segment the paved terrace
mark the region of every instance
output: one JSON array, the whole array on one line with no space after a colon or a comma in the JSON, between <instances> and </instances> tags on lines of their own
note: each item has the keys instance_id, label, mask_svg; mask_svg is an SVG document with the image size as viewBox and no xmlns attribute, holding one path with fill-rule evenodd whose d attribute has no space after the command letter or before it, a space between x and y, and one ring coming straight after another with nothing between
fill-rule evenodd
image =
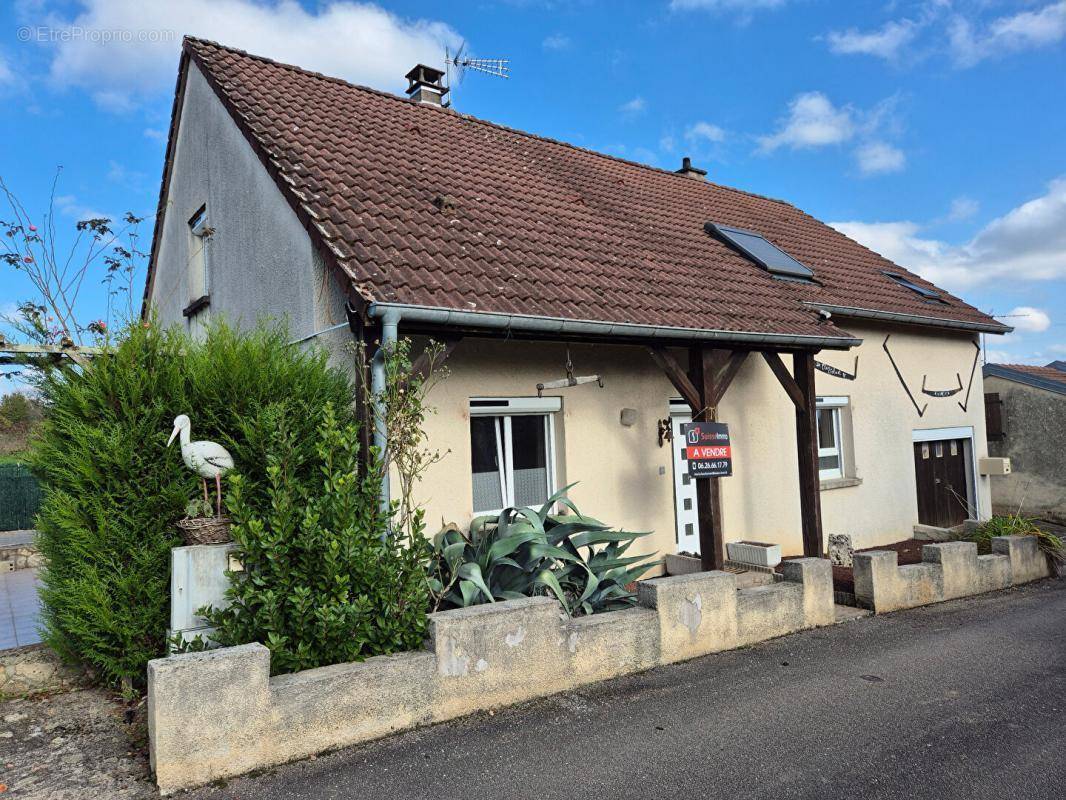
<instances>
[{"instance_id":1,"label":"paved terrace","mask_svg":"<svg viewBox=\"0 0 1066 800\"><path fill-rule=\"evenodd\" d=\"M36 643L41 640L37 628L40 603L37 591L37 569L22 569L9 572L0 572L0 651Z\"/></svg>"}]
</instances>

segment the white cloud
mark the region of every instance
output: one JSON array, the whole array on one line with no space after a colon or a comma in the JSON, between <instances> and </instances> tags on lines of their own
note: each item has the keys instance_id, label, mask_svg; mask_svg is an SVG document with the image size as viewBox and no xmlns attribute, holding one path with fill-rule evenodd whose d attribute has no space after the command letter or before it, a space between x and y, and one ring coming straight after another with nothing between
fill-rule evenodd
<instances>
[{"instance_id":1,"label":"white cloud","mask_svg":"<svg viewBox=\"0 0 1066 800\"><path fill-rule=\"evenodd\" d=\"M1051 324L1050 316L1043 310L1028 306L1018 306L1002 315L1003 320L1020 332L1039 333L1047 330Z\"/></svg>"},{"instance_id":2,"label":"white cloud","mask_svg":"<svg viewBox=\"0 0 1066 800\"><path fill-rule=\"evenodd\" d=\"M790 103L787 117L782 120L779 131L771 135L759 137L760 149L765 152L771 152L783 146L793 149L809 148L841 143L850 140L857 130L853 110L849 107L837 108L823 93L815 91L799 94Z\"/></svg>"},{"instance_id":3,"label":"white cloud","mask_svg":"<svg viewBox=\"0 0 1066 800\"><path fill-rule=\"evenodd\" d=\"M899 56L902 49L913 41L917 34L918 25L910 20L905 19L898 21L890 21L876 31L862 32L854 28L828 33L826 37L831 51L838 54L866 54L893 61Z\"/></svg>"},{"instance_id":4,"label":"white cloud","mask_svg":"<svg viewBox=\"0 0 1066 800\"><path fill-rule=\"evenodd\" d=\"M1044 194L1017 207L989 223L964 245L954 245L922 235L923 226L911 221L875 222L848 221L831 223L837 229L901 265L946 288L957 290L995 280L1009 279L1013 282L1060 280L1066 278L1066 175L1050 182Z\"/></svg>"},{"instance_id":5,"label":"white cloud","mask_svg":"<svg viewBox=\"0 0 1066 800\"><path fill-rule=\"evenodd\" d=\"M173 89L182 34L200 36L284 62L388 90L401 90L405 84L403 76L416 62L441 63L445 45L458 47L461 37L443 22L404 19L373 4L337 0L309 11L293 0L260 3L253 0L184 0L179 4L168 0L79 0L79 10L71 16L58 14L49 18L49 25L60 30L133 31L135 41L100 41L100 37L73 37L53 44L50 76L57 84L85 89L106 109L127 110L143 99Z\"/></svg>"},{"instance_id":6,"label":"white cloud","mask_svg":"<svg viewBox=\"0 0 1066 800\"><path fill-rule=\"evenodd\" d=\"M75 195L60 195L55 197L55 206L60 213L77 221L106 218L114 220L119 218L115 215L103 212L79 202Z\"/></svg>"},{"instance_id":7,"label":"white cloud","mask_svg":"<svg viewBox=\"0 0 1066 800\"><path fill-rule=\"evenodd\" d=\"M948 32L950 49L958 65L964 67L972 66L989 57L1049 46L1066 39L1066 0L1061 0L1046 5L1038 9L1000 17L992 21L982 28L974 26L971 22L959 15L954 16L949 23Z\"/></svg>"},{"instance_id":8,"label":"white cloud","mask_svg":"<svg viewBox=\"0 0 1066 800\"><path fill-rule=\"evenodd\" d=\"M945 220L952 222L964 221L969 219L976 215L980 208L980 204L975 199L965 196L961 196L953 199Z\"/></svg>"},{"instance_id":9,"label":"white cloud","mask_svg":"<svg viewBox=\"0 0 1066 800\"><path fill-rule=\"evenodd\" d=\"M1066 354L1066 343L1057 343L1048 346L1047 350L1055 354Z\"/></svg>"},{"instance_id":10,"label":"white cloud","mask_svg":"<svg viewBox=\"0 0 1066 800\"><path fill-rule=\"evenodd\" d=\"M166 143L168 133L164 130L149 127L144 129L143 134L145 137L154 141Z\"/></svg>"},{"instance_id":11,"label":"white cloud","mask_svg":"<svg viewBox=\"0 0 1066 800\"><path fill-rule=\"evenodd\" d=\"M725 131L717 125L704 121L699 121L687 127L684 134L685 138L690 142L711 142L716 143L724 141L726 137Z\"/></svg>"},{"instance_id":12,"label":"white cloud","mask_svg":"<svg viewBox=\"0 0 1066 800\"><path fill-rule=\"evenodd\" d=\"M898 96L886 98L868 110L857 109L851 105L837 106L822 92L812 91L795 96L789 104L787 113L779 122L778 129L775 133L758 137L759 152L766 154L784 147L794 150L811 149L857 142L853 155L862 175L882 174L902 170L906 163L904 151L884 140L899 134L902 125L897 112Z\"/></svg>"},{"instance_id":13,"label":"white cloud","mask_svg":"<svg viewBox=\"0 0 1066 800\"><path fill-rule=\"evenodd\" d=\"M542 47L547 50L564 50L569 48L572 44L572 40L568 36L558 33L546 37L542 42Z\"/></svg>"},{"instance_id":14,"label":"white cloud","mask_svg":"<svg viewBox=\"0 0 1066 800\"><path fill-rule=\"evenodd\" d=\"M675 137L671 134L664 134L659 141L659 149L666 153L673 153L676 148L676 142Z\"/></svg>"},{"instance_id":15,"label":"white cloud","mask_svg":"<svg viewBox=\"0 0 1066 800\"><path fill-rule=\"evenodd\" d=\"M898 172L904 168L907 158L901 149L880 141L872 141L858 147L855 152L856 160L862 175L872 175Z\"/></svg>"},{"instance_id":16,"label":"white cloud","mask_svg":"<svg viewBox=\"0 0 1066 800\"><path fill-rule=\"evenodd\" d=\"M643 97L637 96L619 106L619 111L626 115L634 116L642 113L646 110L647 104Z\"/></svg>"}]
</instances>

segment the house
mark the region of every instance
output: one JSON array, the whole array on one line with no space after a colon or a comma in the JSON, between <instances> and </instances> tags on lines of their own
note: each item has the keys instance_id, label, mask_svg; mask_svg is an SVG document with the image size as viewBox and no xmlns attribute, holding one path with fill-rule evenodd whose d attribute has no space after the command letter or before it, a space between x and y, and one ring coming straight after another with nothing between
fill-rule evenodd
<instances>
[{"instance_id":1,"label":"house","mask_svg":"<svg viewBox=\"0 0 1066 800\"><path fill-rule=\"evenodd\" d=\"M908 539L917 523L948 527L991 513L989 480L975 466L987 455L979 335L1011 329L785 202L714 184L686 159L675 174L479 120L443 106L442 72L419 64L405 99L196 39L186 39L183 48L145 299L165 323L180 322L195 334L216 313L245 325L264 315L286 315L298 341L321 343L365 380L374 380L371 365L351 365L343 346L354 335L373 345L402 335L448 341L450 374L429 397L437 412L425 424L431 445L449 454L427 474L418 492L429 522L465 522L504 506L538 504L557 488L577 482L570 495L583 511L629 529L655 531L644 543L658 552L699 551L705 566L721 566L724 541L751 539L781 544L785 554L822 554L827 533L849 533L858 548ZM729 448L701 452L731 455L731 476L691 474L680 426L694 419L728 424Z\"/></svg>"},{"instance_id":2,"label":"house","mask_svg":"<svg viewBox=\"0 0 1066 800\"><path fill-rule=\"evenodd\" d=\"M992 480L992 506L995 513L1016 513L1066 524L1066 361L1059 360L1042 367L1012 364L986 364L983 368L989 451L991 455L1010 459L1011 473Z\"/></svg>"}]
</instances>

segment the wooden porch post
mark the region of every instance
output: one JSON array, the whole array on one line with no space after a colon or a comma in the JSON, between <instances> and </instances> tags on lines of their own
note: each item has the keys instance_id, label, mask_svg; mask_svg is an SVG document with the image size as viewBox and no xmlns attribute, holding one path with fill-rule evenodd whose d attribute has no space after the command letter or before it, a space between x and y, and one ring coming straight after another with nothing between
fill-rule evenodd
<instances>
[{"instance_id":1,"label":"wooden porch post","mask_svg":"<svg viewBox=\"0 0 1066 800\"><path fill-rule=\"evenodd\" d=\"M804 399L804 407L796 406L796 426L801 514L804 555L810 557L823 557L823 543L820 507L820 484L818 464L814 354L810 352L798 352L793 355L794 379Z\"/></svg>"},{"instance_id":2,"label":"wooden porch post","mask_svg":"<svg viewBox=\"0 0 1066 800\"><path fill-rule=\"evenodd\" d=\"M742 350L717 350L705 344L693 344L689 349L689 368L687 373L665 348L648 348L653 360L662 368L673 385L691 408L693 421L717 421L716 407L749 354ZM701 561L703 571L722 569L724 562L724 543L719 478L697 478L695 482Z\"/></svg>"},{"instance_id":3,"label":"wooden porch post","mask_svg":"<svg viewBox=\"0 0 1066 800\"><path fill-rule=\"evenodd\" d=\"M721 570L724 565L724 543L719 478L696 478L695 482L701 562L702 570ZM717 421L717 393L716 378L721 360L716 351L706 346L693 346L690 350L690 378L698 392L700 403L698 408L693 408L693 421Z\"/></svg>"}]
</instances>

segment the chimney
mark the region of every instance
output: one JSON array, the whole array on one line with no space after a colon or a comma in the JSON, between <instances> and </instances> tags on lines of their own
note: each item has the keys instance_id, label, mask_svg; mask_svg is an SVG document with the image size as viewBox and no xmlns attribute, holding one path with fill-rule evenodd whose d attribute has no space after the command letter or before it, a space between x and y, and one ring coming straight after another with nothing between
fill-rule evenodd
<instances>
[{"instance_id":1,"label":"chimney","mask_svg":"<svg viewBox=\"0 0 1066 800\"><path fill-rule=\"evenodd\" d=\"M443 96L450 90L441 84L441 79L444 75L443 71L419 63L405 76L409 81L409 86L406 91L409 97L417 102L441 106Z\"/></svg>"},{"instance_id":2,"label":"chimney","mask_svg":"<svg viewBox=\"0 0 1066 800\"><path fill-rule=\"evenodd\" d=\"M707 174L706 170L700 169L692 166L690 157L685 156L682 160L682 167L674 172L678 174L700 180L704 180Z\"/></svg>"}]
</instances>

